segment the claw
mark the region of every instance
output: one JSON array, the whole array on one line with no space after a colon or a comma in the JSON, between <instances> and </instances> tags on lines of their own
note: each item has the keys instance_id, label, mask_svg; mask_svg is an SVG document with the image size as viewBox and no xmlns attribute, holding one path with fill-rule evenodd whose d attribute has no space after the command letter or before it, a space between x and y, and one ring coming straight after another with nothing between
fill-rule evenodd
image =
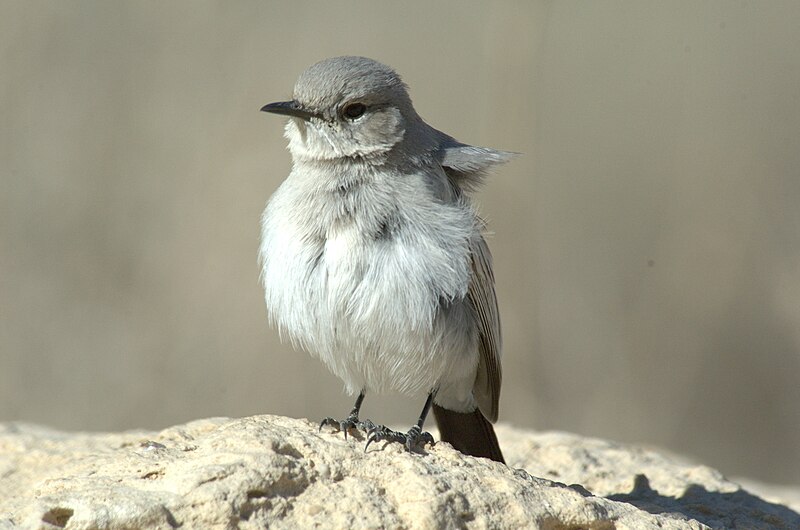
<instances>
[{"instance_id":1,"label":"claw","mask_svg":"<svg viewBox=\"0 0 800 530\"><path fill-rule=\"evenodd\" d=\"M364 432L368 432L369 428L374 427L374 423L369 420L360 421L357 416L352 415L343 420L337 420L331 417L324 418L320 423L319 430L326 426L331 426L335 427L337 431L343 431L345 440L348 440L348 434L351 429L359 430Z\"/></svg>"},{"instance_id":2,"label":"claw","mask_svg":"<svg viewBox=\"0 0 800 530\"><path fill-rule=\"evenodd\" d=\"M407 433L403 433L391 430L382 425L373 425L368 431L367 441L365 447L365 453L372 443L381 441L402 443L408 452L413 452L418 447L423 447L427 444L432 445L436 444L431 434L427 432L422 432L419 426L412 427Z\"/></svg>"},{"instance_id":3,"label":"claw","mask_svg":"<svg viewBox=\"0 0 800 530\"><path fill-rule=\"evenodd\" d=\"M339 426L340 422L331 417L325 417L320 423L318 432L321 432L322 428L329 425L334 425Z\"/></svg>"},{"instance_id":4,"label":"claw","mask_svg":"<svg viewBox=\"0 0 800 530\"><path fill-rule=\"evenodd\" d=\"M370 420L366 419L358 422L357 429L369 434L378 427Z\"/></svg>"}]
</instances>

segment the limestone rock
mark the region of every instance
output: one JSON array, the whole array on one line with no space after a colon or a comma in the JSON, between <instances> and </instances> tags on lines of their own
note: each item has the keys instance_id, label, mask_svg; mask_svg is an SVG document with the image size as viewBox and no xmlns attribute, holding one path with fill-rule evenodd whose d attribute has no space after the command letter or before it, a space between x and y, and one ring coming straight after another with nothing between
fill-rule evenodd
<instances>
[{"instance_id":1,"label":"limestone rock","mask_svg":"<svg viewBox=\"0 0 800 530\"><path fill-rule=\"evenodd\" d=\"M324 430L307 421L269 415L239 419L210 418L156 432L131 432L112 434L65 433L25 424L0 424L0 528L134 529L211 528L485 528L604 529L800 528L800 517L792 507L762 499L722 477L718 472L649 450L559 433L535 433L500 425L497 433L511 467L462 455L443 442L428 449L426 455L408 454L398 444L375 444L365 453L363 441Z\"/></svg>"}]
</instances>

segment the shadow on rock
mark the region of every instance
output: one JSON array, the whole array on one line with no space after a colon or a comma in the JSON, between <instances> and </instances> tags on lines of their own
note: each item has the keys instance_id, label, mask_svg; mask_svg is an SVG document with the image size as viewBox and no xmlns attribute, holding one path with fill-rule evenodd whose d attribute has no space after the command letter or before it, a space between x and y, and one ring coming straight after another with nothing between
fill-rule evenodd
<instances>
[{"instance_id":1,"label":"shadow on rock","mask_svg":"<svg viewBox=\"0 0 800 530\"><path fill-rule=\"evenodd\" d=\"M631 504L652 514L679 514L696 520L714 529L731 529L746 528L740 524L746 520L748 530L756 528L770 529L775 528L800 528L800 514L783 505L766 501L742 489L732 492L721 492L709 491L699 485L691 485L681 497L664 496L651 488L648 478L641 474L636 476L633 489L630 493L610 495L608 499ZM764 524L756 527L752 526L754 520Z\"/></svg>"}]
</instances>

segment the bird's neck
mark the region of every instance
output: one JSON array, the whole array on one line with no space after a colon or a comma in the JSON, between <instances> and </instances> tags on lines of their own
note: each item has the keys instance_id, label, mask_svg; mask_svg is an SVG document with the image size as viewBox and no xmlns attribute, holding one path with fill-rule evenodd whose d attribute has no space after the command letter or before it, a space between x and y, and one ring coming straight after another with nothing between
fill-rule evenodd
<instances>
[{"instance_id":1,"label":"bird's neck","mask_svg":"<svg viewBox=\"0 0 800 530\"><path fill-rule=\"evenodd\" d=\"M292 178L302 186L309 193L321 192L333 192L348 189L366 183L374 182L380 175L392 170L384 159L383 164L375 161L347 157L349 158L323 159L293 158L293 165Z\"/></svg>"}]
</instances>

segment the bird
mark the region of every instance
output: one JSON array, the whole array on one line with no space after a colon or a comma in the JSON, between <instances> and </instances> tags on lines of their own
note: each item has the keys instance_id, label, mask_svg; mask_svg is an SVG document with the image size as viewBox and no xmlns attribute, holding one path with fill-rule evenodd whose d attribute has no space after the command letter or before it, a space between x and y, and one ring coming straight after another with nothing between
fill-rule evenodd
<instances>
[{"instance_id":1,"label":"bird","mask_svg":"<svg viewBox=\"0 0 800 530\"><path fill-rule=\"evenodd\" d=\"M344 56L325 59L307 68L297 79L291 100L266 104L261 111L287 117L284 134L292 160L291 172L269 199L261 219L260 268L269 320L292 344L322 361L344 384L347 393L358 397L345 420L326 418L320 423L345 431L362 430L367 434L366 450L372 442L401 443L411 452L435 442L422 427L431 408L442 439L463 453L505 463L492 423L497 420L501 380L501 330L491 255L483 234L485 226L470 198L484 180L488 170L509 160L515 153L465 144L427 124L414 110L407 86L393 68L367 57ZM370 393L388 393L427 398L417 422L405 433L360 418L361 404Z\"/></svg>"}]
</instances>

